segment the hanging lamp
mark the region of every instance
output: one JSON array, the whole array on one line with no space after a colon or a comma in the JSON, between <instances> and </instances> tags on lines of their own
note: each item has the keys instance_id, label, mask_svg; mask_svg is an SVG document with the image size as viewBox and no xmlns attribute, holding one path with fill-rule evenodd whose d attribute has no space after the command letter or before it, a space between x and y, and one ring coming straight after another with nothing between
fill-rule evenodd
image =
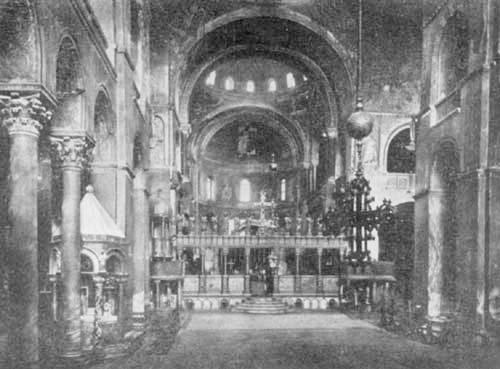
<instances>
[{"instance_id":1,"label":"hanging lamp","mask_svg":"<svg viewBox=\"0 0 500 369\"><path fill-rule=\"evenodd\" d=\"M362 0L359 0L358 5L358 41L357 64L356 89L356 102L355 111L350 116L347 121L347 131L350 137L351 137L358 141L358 153L360 153L360 141L371 133L374 121L372 115L364 111L363 103L363 99L361 95L362 73L362 14L363 16Z\"/></svg>"}]
</instances>

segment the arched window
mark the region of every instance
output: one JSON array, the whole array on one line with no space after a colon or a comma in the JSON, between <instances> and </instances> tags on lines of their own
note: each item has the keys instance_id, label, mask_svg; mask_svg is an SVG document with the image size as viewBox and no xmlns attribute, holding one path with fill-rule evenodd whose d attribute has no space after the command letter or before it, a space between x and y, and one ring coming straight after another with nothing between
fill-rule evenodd
<instances>
[{"instance_id":1,"label":"arched window","mask_svg":"<svg viewBox=\"0 0 500 369\"><path fill-rule=\"evenodd\" d=\"M84 273L90 273L94 272L94 265L90 257L84 254L82 254L81 257L81 272Z\"/></svg>"},{"instance_id":2,"label":"arched window","mask_svg":"<svg viewBox=\"0 0 500 369\"><path fill-rule=\"evenodd\" d=\"M240 201L243 202L250 202L251 198L251 185L249 180L247 179L242 179L240 183L239 196Z\"/></svg>"},{"instance_id":3,"label":"arched window","mask_svg":"<svg viewBox=\"0 0 500 369\"><path fill-rule=\"evenodd\" d=\"M295 78L293 74L291 73L287 73L286 78L286 79L287 88L294 88L296 85Z\"/></svg>"},{"instance_id":4,"label":"arched window","mask_svg":"<svg viewBox=\"0 0 500 369\"><path fill-rule=\"evenodd\" d=\"M229 91L234 90L234 85L235 87L234 81L232 77L226 77L224 85L225 89Z\"/></svg>"},{"instance_id":5,"label":"arched window","mask_svg":"<svg viewBox=\"0 0 500 369\"><path fill-rule=\"evenodd\" d=\"M101 89L97 96L94 109L94 122L95 140L96 140L94 152L94 159L96 162L107 161L113 161L116 157L115 123L110 101L107 95Z\"/></svg>"},{"instance_id":6,"label":"arched window","mask_svg":"<svg viewBox=\"0 0 500 369\"><path fill-rule=\"evenodd\" d=\"M79 87L79 75L80 67L78 55L76 47L72 40L68 37L66 37L62 40L56 61L56 90L58 94L70 93L76 91Z\"/></svg>"},{"instance_id":7,"label":"arched window","mask_svg":"<svg viewBox=\"0 0 500 369\"><path fill-rule=\"evenodd\" d=\"M248 81L247 82L246 87L246 91L251 93L255 92L255 86L254 81L250 80Z\"/></svg>"},{"instance_id":8,"label":"arched window","mask_svg":"<svg viewBox=\"0 0 500 369\"><path fill-rule=\"evenodd\" d=\"M275 79L271 78L268 82L268 90L269 92L273 92L277 91L277 84Z\"/></svg>"},{"instance_id":9,"label":"arched window","mask_svg":"<svg viewBox=\"0 0 500 369\"><path fill-rule=\"evenodd\" d=\"M122 271L122 265L121 261L119 257L115 255L111 255L106 261L106 266L105 264L106 271L107 273L114 274L121 273Z\"/></svg>"},{"instance_id":10,"label":"arched window","mask_svg":"<svg viewBox=\"0 0 500 369\"><path fill-rule=\"evenodd\" d=\"M216 199L216 195L215 182L214 178L212 176L208 176L207 179L206 183L207 187L206 189L207 199L213 201Z\"/></svg>"},{"instance_id":11,"label":"arched window","mask_svg":"<svg viewBox=\"0 0 500 369\"><path fill-rule=\"evenodd\" d=\"M410 132L410 128L404 129L394 136L389 145L387 155L387 172L392 173L414 173L415 169L415 151L407 149L411 141Z\"/></svg>"},{"instance_id":12,"label":"arched window","mask_svg":"<svg viewBox=\"0 0 500 369\"><path fill-rule=\"evenodd\" d=\"M216 75L216 71L214 70L210 72L205 81L206 85L209 86L213 86L215 85Z\"/></svg>"},{"instance_id":13,"label":"arched window","mask_svg":"<svg viewBox=\"0 0 500 369\"><path fill-rule=\"evenodd\" d=\"M280 200L282 201L286 201L286 187L287 187L286 183L286 179L284 177L280 182Z\"/></svg>"},{"instance_id":14,"label":"arched window","mask_svg":"<svg viewBox=\"0 0 500 369\"><path fill-rule=\"evenodd\" d=\"M467 72L469 35L468 30L467 21L464 15L460 13L455 13L448 21L444 30L439 52L439 99L446 96L457 87L457 83L464 78Z\"/></svg>"}]
</instances>

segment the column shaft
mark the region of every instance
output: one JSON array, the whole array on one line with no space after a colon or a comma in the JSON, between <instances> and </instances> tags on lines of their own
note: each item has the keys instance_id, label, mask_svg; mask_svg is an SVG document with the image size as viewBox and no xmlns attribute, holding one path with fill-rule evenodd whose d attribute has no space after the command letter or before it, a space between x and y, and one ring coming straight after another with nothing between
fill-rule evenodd
<instances>
[{"instance_id":1,"label":"column shaft","mask_svg":"<svg viewBox=\"0 0 500 369\"><path fill-rule=\"evenodd\" d=\"M60 355L64 357L76 357L81 355L81 322L80 317L81 313L80 300L80 254L81 246L80 242L81 238L80 231L80 214L81 168L75 165L67 165L63 167L63 192L62 215L62 247L61 270L63 294L63 337L60 347Z\"/></svg>"},{"instance_id":2,"label":"column shaft","mask_svg":"<svg viewBox=\"0 0 500 369\"><path fill-rule=\"evenodd\" d=\"M317 250L318 254L318 266L317 271L318 269L317 282L317 293L323 293L323 286L322 267L322 254L323 250L322 248L318 248Z\"/></svg>"},{"instance_id":3,"label":"column shaft","mask_svg":"<svg viewBox=\"0 0 500 369\"><path fill-rule=\"evenodd\" d=\"M145 185L141 179L143 179L143 173L138 173L134 181L133 203L134 211L134 231L133 254L133 288L132 311L133 324L137 327L143 326L145 318L146 293L146 286L149 277L146 273L147 267L149 260L147 249L148 249L148 236L149 214L148 203Z\"/></svg>"},{"instance_id":4,"label":"column shaft","mask_svg":"<svg viewBox=\"0 0 500 369\"><path fill-rule=\"evenodd\" d=\"M37 200L38 146L38 135L10 133L10 184L9 219L12 227L8 253L9 277L9 288L10 322L8 338L8 350L13 361L17 363L38 361L39 356L38 349L38 305L39 297L38 274L38 232L37 217L38 213Z\"/></svg>"},{"instance_id":5,"label":"column shaft","mask_svg":"<svg viewBox=\"0 0 500 369\"><path fill-rule=\"evenodd\" d=\"M295 250L296 254L295 267L296 267L295 280L295 292L301 292L301 286L300 267L300 248L296 248Z\"/></svg>"},{"instance_id":6,"label":"column shaft","mask_svg":"<svg viewBox=\"0 0 500 369\"><path fill-rule=\"evenodd\" d=\"M250 292L250 248L245 248L245 267L244 286L244 294L249 294Z\"/></svg>"}]
</instances>

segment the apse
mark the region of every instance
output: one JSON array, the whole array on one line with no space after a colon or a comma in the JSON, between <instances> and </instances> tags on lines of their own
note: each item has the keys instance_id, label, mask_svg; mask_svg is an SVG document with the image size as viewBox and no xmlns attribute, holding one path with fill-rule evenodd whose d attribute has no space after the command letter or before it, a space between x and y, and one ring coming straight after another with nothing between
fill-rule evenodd
<instances>
[{"instance_id":1,"label":"apse","mask_svg":"<svg viewBox=\"0 0 500 369\"><path fill-rule=\"evenodd\" d=\"M262 116L252 117L242 113L241 115L234 117L232 121L216 132L209 142L206 148L204 158L213 161L224 163L240 164L244 165L250 162L267 164L271 162L273 153L275 155L275 159L285 165L292 165L293 161L293 153L287 138L282 135L276 127L270 127L268 121L273 120L266 116Z\"/></svg>"}]
</instances>

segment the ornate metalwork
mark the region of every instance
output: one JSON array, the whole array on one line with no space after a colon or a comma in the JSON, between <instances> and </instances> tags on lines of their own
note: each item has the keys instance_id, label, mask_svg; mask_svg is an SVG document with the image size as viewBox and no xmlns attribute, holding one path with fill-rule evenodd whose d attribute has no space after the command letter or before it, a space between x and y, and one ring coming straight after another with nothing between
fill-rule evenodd
<instances>
[{"instance_id":1,"label":"ornate metalwork","mask_svg":"<svg viewBox=\"0 0 500 369\"><path fill-rule=\"evenodd\" d=\"M336 236L343 234L347 235L349 240L349 252L346 258L351 266L355 268L360 267L363 269L371 260L370 253L367 247L368 241L374 240L373 231L378 229L380 225L389 223L393 221L393 208L390 200L384 199L381 205L374 208L372 204L375 200L371 195L371 187L369 181L364 177L361 158L361 142L358 142L358 167L354 178L348 182L344 176L336 180L334 196L335 208L328 211L324 219L326 231L330 234Z\"/></svg>"}]
</instances>

